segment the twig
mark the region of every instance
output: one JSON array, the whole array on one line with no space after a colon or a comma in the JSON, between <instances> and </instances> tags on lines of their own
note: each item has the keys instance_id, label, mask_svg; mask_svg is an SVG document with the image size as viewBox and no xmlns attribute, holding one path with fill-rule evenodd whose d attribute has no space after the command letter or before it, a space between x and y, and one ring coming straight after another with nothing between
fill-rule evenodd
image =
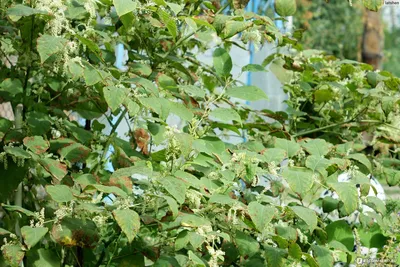
<instances>
[{"instance_id":1,"label":"twig","mask_svg":"<svg viewBox=\"0 0 400 267\"><path fill-rule=\"evenodd\" d=\"M105 147L100 161L99 164L96 169L95 173L97 173L102 165L105 161L106 159L107 153L111 144L111 140L118 127L122 120L125 116L128 110L125 108L122 112L120 116L115 124L113 124L110 134Z\"/></svg>"}]
</instances>

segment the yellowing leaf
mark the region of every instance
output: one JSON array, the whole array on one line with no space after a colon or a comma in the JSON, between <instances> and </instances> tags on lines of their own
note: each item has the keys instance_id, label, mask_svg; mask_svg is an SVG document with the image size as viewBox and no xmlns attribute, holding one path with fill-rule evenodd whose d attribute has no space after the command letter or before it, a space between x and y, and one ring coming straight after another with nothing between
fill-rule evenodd
<instances>
[{"instance_id":1,"label":"yellowing leaf","mask_svg":"<svg viewBox=\"0 0 400 267\"><path fill-rule=\"evenodd\" d=\"M129 242L131 243L134 239L138 232L140 227L140 220L139 216L135 211L128 209L124 209L122 210L115 210L113 211L113 215L115 219L120 227L122 231L127 237Z\"/></svg>"}]
</instances>

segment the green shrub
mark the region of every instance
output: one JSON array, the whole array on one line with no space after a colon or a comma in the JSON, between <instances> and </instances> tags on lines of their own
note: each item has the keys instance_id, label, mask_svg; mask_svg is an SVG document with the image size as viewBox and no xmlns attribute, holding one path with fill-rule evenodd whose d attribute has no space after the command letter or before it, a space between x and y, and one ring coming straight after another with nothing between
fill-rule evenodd
<instances>
[{"instance_id":1,"label":"green shrub","mask_svg":"<svg viewBox=\"0 0 400 267\"><path fill-rule=\"evenodd\" d=\"M354 262L360 251L352 251L353 244L379 248L380 259L398 263L399 229L398 203L391 201L387 205L377 198L364 194L371 187L366 175L379 171L393 186L399 183L396 145L399 79L385 72L372 72L368 66L303 52L298 56L275 55L265 61L265 65L247 65L242 71L264 71L267 64L272 60L278 75L292 79L284 87L291 95L288 112L254 111L237 100L253 101L268 98L260 88L240 84L231 73L234 62L228 52L231 46L238 45L231 37L241 33L244 41L276 41L278 45L297 45L297 40L281 35L271 19L237 9L223 16L226 7L204 1L180 2L118 0L84 1L38 0L23 5L8 1L1 2L0 49L2 56L0 94L3 101L10 101L14 109L15 121L0 118L0 186L2 253L1 264L15 266L200 266L285 266L292 265L331 266L334 261ZM324 205L318 193L327 188L335 191L340 197L330 209L346 215L362 208L363 203L374 210L349 226L342 220L332 222L323 214L315 213L313 206ZM364 131L375 133L380 142L391 146L383 159L366 153L358 135ZM114 52L116 44L123 44L128 53L127 71L116 69ZM195 54L214 47L212 67L199 61ZM354 178L349 184L337 183L337 175L349 170ZM183 120L183 126L179 128L166 124L171 113ZM130 126L129 137L116 135L122 122ZM227 142L227 136L245 137L249 141L234 145ZM282 12L293 12L292 1L279 7ZM345 105L341 112L326 107ZM269 186L261 186L266 177L271 179ZM355 183L360 184L363 196L359 196ZM332 142L331 132L341 138ZM243 3L235 2L233 7L242 7ZM288 157L288 168L281 163Z\"/></svg>"}]
</instances>

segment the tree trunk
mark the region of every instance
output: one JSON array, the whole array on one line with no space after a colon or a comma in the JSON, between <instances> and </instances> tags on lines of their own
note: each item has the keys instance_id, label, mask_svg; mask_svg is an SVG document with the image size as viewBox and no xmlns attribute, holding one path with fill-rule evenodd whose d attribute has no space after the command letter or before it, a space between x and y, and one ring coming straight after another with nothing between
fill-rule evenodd
<instances>
[{"instance_id":1,"label":"tree trunk","mask_svg":"<svg viewBox=\"0 0 400 267\"><path fill-rule=\"evenodd\" d=\"M364 17L364 29L362 41L362 62L367 63L371 65L376 69L380 68L383 57L383 42L384 38L383 31L383 25L381 17L381 11L376 12L365 10Z\"/></svg>"}]
</instances>

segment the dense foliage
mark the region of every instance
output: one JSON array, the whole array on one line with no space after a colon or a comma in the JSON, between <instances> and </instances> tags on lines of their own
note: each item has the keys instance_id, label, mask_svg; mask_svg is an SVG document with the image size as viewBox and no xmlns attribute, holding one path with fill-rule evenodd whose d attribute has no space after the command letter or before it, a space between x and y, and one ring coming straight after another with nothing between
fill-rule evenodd
<instances>
[{"instance_id":1,"label":"dense foliage","mask_svg":"<svg viewBox=\"0 0 400 267\"><path fill-rule=\"evenodd\" d=\"M400 44L400 28L399 28L395 25L394 25L390 27L386 27L385 31L384 50L384 57L383 64L382 68L390 71L394 74L398 76L400 75L400 57L399 53L397 53L398 48ZM392 23L394 22L393 20Z\"/></svg>"},{"instance_id":2,"label":"dense foliage","mask_svg":"<svg viewBox=\"0 0 400 267\"><path fill-rule=\"evenodd\" d=\"M299 3L298 8L293 21L295 27L299 29L305 29L302 41L302 43L306 49L316 49L323 50L340 58L356 60L360 58L361 52L361 45L363 29L363 7L359 1L354 1L353 8L349 8L347 1L333 1L328 3L324 0L310 1L312 0L302 0L297 2Z\"/></svg>"},{"instance_id":3,"label":"dense foliage","mask_svg":"<svg viewBox=\"0 0 400 267\"><path fill-rule=\"evenodd\" d=\"M268 63L283 81L290 96L288 112L255 111L240 103L268 98L260 88L241 85L231 73L234 62L228 52L231 46L251 42L275 41L279 46L300 47L296 38L281 35L270 18L242 11L246 3L235 1L227 15L222 12L230 6L202 1L183 2L116 0L74 0L33 0L20 4L10 1L1 1L0 31L1 70L0 97L11 102L15 113L15 122L0 118L0 184L2 253L1 264L15 266L164 266L302 266L331 266L335 261L352 262L361 255L360 246L378 248L378 256L382 262L399 262L399 204L393 201L384 202L374 196L367 196L371 187L367 175L371 173L385 176L391 186L400 183L396 146L399 126L399 79L386 72L373 72L369 66L338 60L311 51L298 51L294 56L276 54L266 59L264 65L246 65L241 71L264 71ZM125 71L114 67L114 52L116 44L123 44L129 56ZM364 208L363 204L372 208L349 225L342 219L334 221L327 213L336 212L342 217ZM294 1L277 1L277 11L282 15L289 15L295 10ZM328 188L336 192L340 199L319 199L320 191ZM212 48L212 67L195 56ZM127 137L117 136L117 128L126 121L131 129ZM346 184L338 182L337 177L344 170L351 174L352 180ZM377 156L365 147L389 146ZM168 124L172 114L182 121L179 127ZM247 140L237 145L228 142L233 136ZM372 135L372 139L359 138L361 134Z\"/></svg>"}]
</instances>

